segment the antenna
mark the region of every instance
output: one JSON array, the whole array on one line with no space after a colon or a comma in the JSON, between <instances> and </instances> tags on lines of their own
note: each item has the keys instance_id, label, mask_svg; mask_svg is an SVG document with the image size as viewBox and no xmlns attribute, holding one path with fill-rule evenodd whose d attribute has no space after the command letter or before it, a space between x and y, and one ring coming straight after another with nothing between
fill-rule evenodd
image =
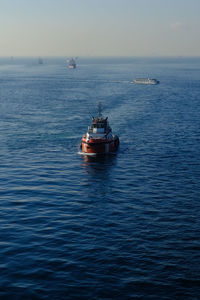
<instances>
[{"instance_id":1,"label":"antenna","mask_svg":"<svg viewBox=\"0 0 200 300\"><path fill-rule=\"evenodd\" d=\"M100 101L98 104L98 108L99 118L103 117L102 116L102 105Z\"/></svg>"}]
</instances>

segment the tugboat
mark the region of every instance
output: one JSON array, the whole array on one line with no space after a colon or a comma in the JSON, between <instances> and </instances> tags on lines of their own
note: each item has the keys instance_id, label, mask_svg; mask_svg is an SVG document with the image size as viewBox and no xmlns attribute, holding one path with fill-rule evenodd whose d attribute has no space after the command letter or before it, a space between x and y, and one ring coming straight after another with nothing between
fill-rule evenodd
<instances>
[{"instance_id":1,"label":"tugboat","mask_svg":"<svg viewBox=\"0 0 200 300\"><path fill-rule=\"evenodd\" d=\"M108 117L104 118L102 115L101 110L101 103L99 103L98 108L98 116L96 117L92 117L92 122L91 126L88 127L88 131L87 132L82 138L81 146L80 146L83 153L94 154L102 154L116 152L119 146L119 139L117 135L113 135L111 127L109 125L108 121Z\"/></svg>"}]
</instances>

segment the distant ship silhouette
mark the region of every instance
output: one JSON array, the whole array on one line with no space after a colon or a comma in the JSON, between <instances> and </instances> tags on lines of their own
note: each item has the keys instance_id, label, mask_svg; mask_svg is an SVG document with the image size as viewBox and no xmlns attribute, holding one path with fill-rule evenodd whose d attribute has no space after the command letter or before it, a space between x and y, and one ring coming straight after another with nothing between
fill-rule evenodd
<instances>
[{"instance_id":1,"label":"distant ship silhouette","mask_svg":"<svg viewBox=\"0 0 200 300\"><path fill-rule=\"evenodd\" d=\"M69 65L67 66L71 69L75 69L76 67L76 63L75 59L77 59L77 56L74 60L74 58L71 58L69 61Z\"/></svg>"},{"instance_id":2,"label":"distant ship silhouette","mask_svg":"<svg viewBox=\"0 0 200 300\"><path fill-rule=\"evenodd\" d=\"M43 64L43 62L42 58L39 57L38 60L38 64Z\"/></svg>"}]
</instances>

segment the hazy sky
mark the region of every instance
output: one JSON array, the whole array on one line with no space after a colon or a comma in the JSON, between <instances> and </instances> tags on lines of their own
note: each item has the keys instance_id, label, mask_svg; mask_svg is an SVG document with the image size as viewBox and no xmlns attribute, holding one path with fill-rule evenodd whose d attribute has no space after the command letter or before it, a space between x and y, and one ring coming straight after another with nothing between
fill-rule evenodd
<instances>
[{"instance_id":1,"label":"hazy sky","mask_svg":"<svg viewBox=\"0 0 200 300\"><path fill-rule=\"evenodd\" d=\"M159 55L177 55L196 56L200 55L200 0L0 0L0 56L89 56L102 56L106 55L111 56L128 56Z\"/></svg>"}]
</instances>

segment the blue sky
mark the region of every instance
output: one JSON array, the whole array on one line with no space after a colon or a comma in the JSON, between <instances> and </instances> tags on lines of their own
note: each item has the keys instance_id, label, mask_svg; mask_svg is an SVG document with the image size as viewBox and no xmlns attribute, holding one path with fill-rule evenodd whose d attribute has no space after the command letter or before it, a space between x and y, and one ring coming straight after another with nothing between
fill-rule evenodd
<instances>
[{"instance_id":1,"label":"blue sky","mask_svg":"<svg viewBox=\"0 0 200 300\"><path fill-rule=\"evenodd\" d=\"M0 56L77 56L132 56L167 55L200 56L200 20L199 16L200 12L200 0L0 0Z\"/></svg>"}]
</instances>

